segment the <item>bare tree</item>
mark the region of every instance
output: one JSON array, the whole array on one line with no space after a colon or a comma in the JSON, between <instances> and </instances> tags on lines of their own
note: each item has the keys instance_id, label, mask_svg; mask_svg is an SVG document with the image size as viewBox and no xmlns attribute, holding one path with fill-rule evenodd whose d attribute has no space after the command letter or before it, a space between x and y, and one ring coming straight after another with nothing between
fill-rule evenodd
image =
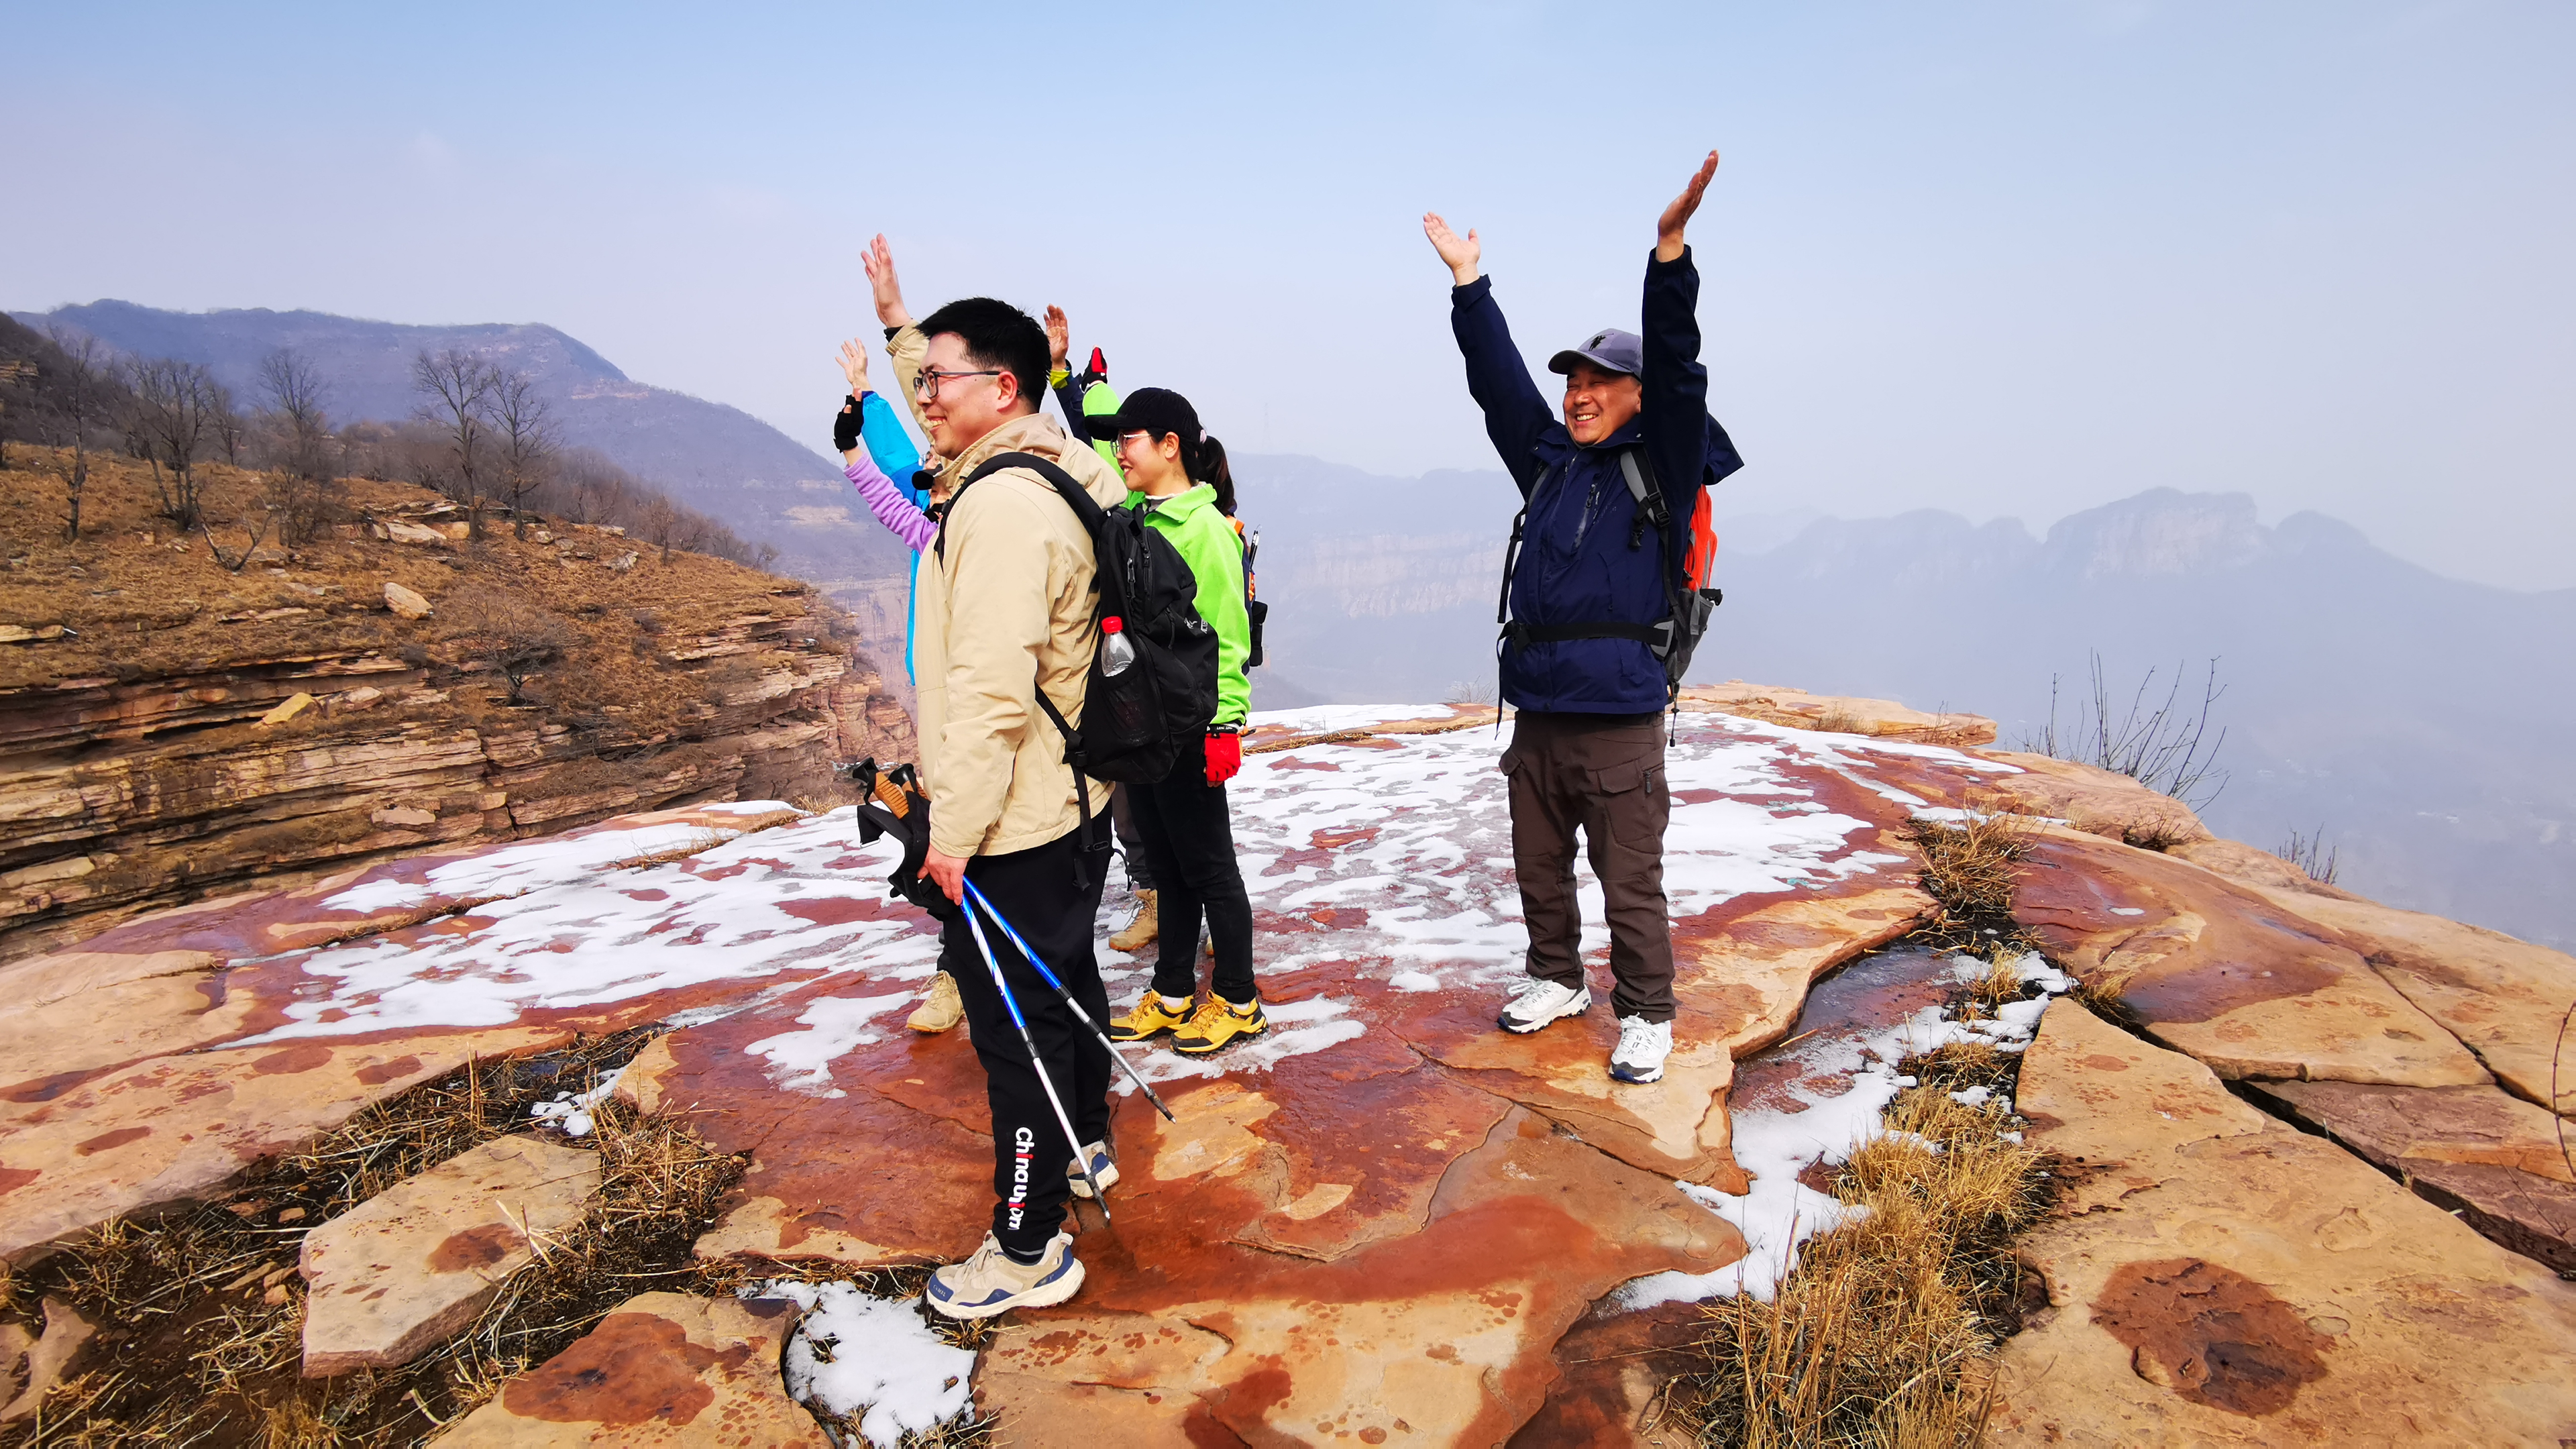
<instances>
[{"instance_id":1,"label":"bare tree","mask_svg":"<svg viewBox=\"0 0 2576 1449\"><path fill-rule=\"evenodd\" d=\"M441 600L438 613L448 621L447 637L467 659L487 664L508 682L508 703L524 703L524 683L540 668L580 642L581 636L561 617L519 595L499 590L460 590Z\"/></svg>"},{"instance_id":2,"label":"bare tree","mask_svg":"<svg viewBox=\"0 0 2576 1449\"><path fill-rule=\"evenodd\" d=\"M636 527L641 536L660 550L660 562L668 565L684 526L683 511L668 498L657 494L645 502L636 521Z\"/></svg>"},{"instance_id":3,"label":"bare tree","mask_svg":"<svg viewBox=\"0 0 2576 1449\"><path fill-rule=\"evenodd\" d=\"M335 477L334 443L326 411L327 387L308 360L290 348L279 348L263 359L258 373L266 404L265 420L283 444L277 475L269 490L284 543L293 544L310 541L330 511Z\"/></svg>"},{"instance_id":4,"label":"bare tree","mask_svg":"<svg viewBox=\"0 0 2576 1449\"><path fill-rule=\"evenodd\" d=\"M2211 714L2226 687L2218 682L2215 657L2207 662L2202 699L2195 709L2180 694L2186 670L2179 663L2163 702L2154 702L2150 690L2161 669L2151 668L2136 688L2124 712L2115 713L2114 693L2108 683L2099 651L2090 654L2091 700L2066 732L2058 724L2059 678L2052 676L2051 711L2044 730L2023 740L2026 747L2055 758L2078 761L2130 777L2199 811L2215 800L2230 777L2215 766L2227 733L2223 726L2210 738Z\"/></svg>"},{"instance_id":5,"label":"bare tree","mask_svg":"<svg viewBox=\"0 0 2576 1449\"><path fill-rule=\"evenodd\" d=\"M82 510L89 469L88 448L91 433L105 418L111 401L105 347L94 336L59 327L48 327L48 335L62 357L60 372L51 391L50 430L58 445L70 447L71 459L61 465L67 493L66 539L76 542L80 536Z\"/></svg>"},{"instance_id":6,"label":"bare tree","mask_svg":"<svg viewBox=\"0 0 2576 1449\"><path fill-rule=\"evenodd\" d=\"M0 361L0 415L13 411L23 414L30 411L29 402L34 396L34 387L40 370L37 363L25 360L7 359ZM9 434L8 427L0 427L0 470L7 467L6 445Z\"/></svg>"},{"instance_id":7,"label":"bare tree","mask_svg":"<svg viewBox=\"0 0 2576 1449\"><path fill-rule=\"evenodd\" d=\"M230 390L207 374L209 423L227 464L239 467L241 446L246 430L245 419L236 407Z\"/></svg>"},{"instance_id":8,"label":"bare tree","mask_svg":"<svg viewBox=\"0 0 2576 1449\"><path fill-rule=\"evenodd\" d=\"M165 358L132 362L125 371L133 401L127 439L151 465L163 516L184 530L198 525L202 511L201 485L194 468L209 440L219 402L215 385L204 366Z\"/></svg>"},{"instance_id":9,"label":"bare tree","mask_svg":"<svg viewBox=\"0 0 2576 1449\"><path fill-rule=\"evenodd\" d=\"M196 525L217 564L232 573L238 574L254 559L270 528L276 520L276 509L262 509L255 529L246 524L239 524L249 536L247 543L239 554L228 556L201 514Z\"/></svg>"},{"instance_id":10,"label":"bare tree","mask_svg":"<svg viewBox=\"0 0 2576 1449\"><path fill-rule=\"evenodd\" d=\"M535 381L524 371L497 372L488 400L489 419L494 432L501 485L513 514L515 533L524 539L527 527L523 512L527 498L551 482L553 465L559 446L548 402L537 393Z\"/></svg>"},{"instance_id":11,"label":"bare tree","mask_svg":"<svg viewBox=\"0 0 2576 1449\"><path fill-rule=\"evenodd\" d=\"M478 533L480 488L488 443L486 416L498 378L494 367L479 354L447 348L434 355L424 350L417 354L413 366L413 388L423 399L415 415L439 427L448 439L450 470L443 491L474 509Z\"/></svg>"}]
</instances>

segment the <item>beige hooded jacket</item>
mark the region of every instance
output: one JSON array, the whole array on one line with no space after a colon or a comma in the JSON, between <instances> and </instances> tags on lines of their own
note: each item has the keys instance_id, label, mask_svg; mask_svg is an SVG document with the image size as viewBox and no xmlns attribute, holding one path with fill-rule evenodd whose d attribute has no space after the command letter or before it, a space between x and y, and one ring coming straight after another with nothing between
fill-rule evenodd
<instances>
[{"instance_id":1,"label":"beige hooded jacket","mask_svg":"<svg viewBox=\"0 0 2576 1449\"><path fill-rule=\"evenodd\" d=\"M1034 701L1040 686L1070 724L1080 724L1085 675L1096 647L1093 543L1055 488L1028 469L1014 467L977 482L953 499L939 539L919 575L915 605L915 655L920 767L932 801L932 846L957 857L1005 854L1046 844L1074 829L1078 821L1073 772L1064 760L1065 742ZM969 448L943 470L952 489L994 455L1018 450L1054 461L1106 508L1124 500L1128 490L1117 472L1050 419L1034 413L1005 424ZM1107 786L1090 785L1093 814L1107 811Z\"/></svg>"}]
</instances>

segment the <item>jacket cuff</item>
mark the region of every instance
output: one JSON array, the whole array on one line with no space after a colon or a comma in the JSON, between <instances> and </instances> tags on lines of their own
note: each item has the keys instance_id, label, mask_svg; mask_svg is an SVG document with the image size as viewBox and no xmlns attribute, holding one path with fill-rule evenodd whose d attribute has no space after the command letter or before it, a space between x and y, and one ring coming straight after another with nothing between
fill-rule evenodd
<instances>
[{"instance_id":1,"label":"jacket cuff","mask_svg":"<svg viewBox=\"0 0 2576 1449\"><path fill-rule=\"evenodd\" d=\"M1491 279L1488 273L1467 284L1452 287L1453 310L1463 310L1487 299L1491 290Z\"/></svg>"},{"instance_id":2,"label":"jacket cuff","mask_svg":"<svg viewBox=\"0 0 2576 1449\"><path fill-rule=\"evenodd\" d=\"M1682 253L1672 261L1666 262L1655 256L1653 247L1649 249L1648 272L1649 277L1676 272L1693 270L1693 255L1690 246L1686 243Z\"/></svg>"}]
</instances>

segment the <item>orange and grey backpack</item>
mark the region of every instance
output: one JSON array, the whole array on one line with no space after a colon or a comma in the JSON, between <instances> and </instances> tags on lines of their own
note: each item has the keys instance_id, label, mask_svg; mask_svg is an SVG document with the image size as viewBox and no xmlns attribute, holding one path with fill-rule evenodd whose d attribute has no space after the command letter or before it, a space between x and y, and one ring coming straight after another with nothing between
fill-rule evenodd
<instances>
[{"instance_id":1,"label":"orange and grey backpack","mask_svg":"<svg viewBox=\"0 0 2576 1449\"><path fill-rule=\"evenodd\" d=\"M1663 571L1668 604L1667 616L1650 627L1659 637L1646 642L1664 668L1669 691L1677 693L1692 656L1723 593L1709 584L1718 547L1711 515L1711 488L1699 488L1685 535L1676 541L1666 499L1651 477L1651 464L1641 447L1629 446L1620 451L1620 469L1637 507L1632 524L1631 547L1641 543L1644 529L1651 526L1662 536Z\"/></svg>"}]
</instances>

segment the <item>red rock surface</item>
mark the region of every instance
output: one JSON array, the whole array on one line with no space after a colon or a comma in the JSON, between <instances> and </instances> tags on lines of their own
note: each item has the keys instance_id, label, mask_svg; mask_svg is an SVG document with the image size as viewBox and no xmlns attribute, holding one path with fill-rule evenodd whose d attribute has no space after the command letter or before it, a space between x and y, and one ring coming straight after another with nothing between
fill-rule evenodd
<instances>
[{"instance_id":1,"label":"red rock surface","mask_svg":"<svg viewBox=\"0 0 2576 1449\"><path fill-rule=\"evenodd\" d=\"M651 1292L628 1301L581 1339L539 1368L505 1382L497 1396L440 1436L437 1443L457 1449L562 1449L584 1446L648 1449L705 1446L712 1449L822 1449L830 1443L812 1417L786 1395L778 1367L786 1334L796 1323L795 1305L777 1300L747 1302Z\"/></svg>"},{"instance_id":2,"label":"red rock surface","mask_svg":"<svg viewBox=\"0 0 2576 1449\"><path fill-rule=\"evenodd\" d=\"M2134 785L1942 748L1693 712L1676 723L1667 878L1679 956L1677 1049L1664 1083L1614 1088L1603 1069L1615 1031L1605 1007L1527 1039L1496 1032L1492 1015L1522 977L1518 905L1489 713L1313 710L1258 730L1235 800L1271 1033L1209 1061L1138 1051L1179 1120L1117 1097L1115 1225L1081 1210L1085 1289L1066 1306L1007 1319L976 1380L1013 1444L1629 1442L1692 1306L1611 1312L1614 1290L1648 1274L1712 1274L1745 1252L1736 1230L1676 1186L1743 1192L1728 1110L1831 1096L1812 1051L1737 1064L1796 1031L1917 1010L1934 986L1857 975L1800 1019L1822 974L1905 933L1930 910L1903 827L1917 813L1997 798L2044 804L2097 833L2041 829L2022 883L2022 915L2070 967L2131 1006L2151 1034L2232 1077L2293 1088L2473 1095L2525 1090L2533 1033L2515 1014L2556 980L2543 956L2359 911L2224 851L2199 864L2104 839L2176 824ZM470 1056L539 1049L581 1032L676 1020L627 1070L617 1090L645 1108L674 1110L752 1165L696 1251L854 1266L953 1259L974 1247L990 1210L983 1081L963 1032L925 1039L900 1027L937 951L926 919L884 898L885 845L859 850L843 816L813 818L642 869L610 871L612 852L430 857L319 887L135 921L84 951L0 968L25 1008L0 1024L17 1077L0 1091L0 1250L19 1254L113 1215L195 1194ZM2076 1398L2111 1437L2275 1431L2343 1392L2346 1357L2367 1343L2374 1372L2411 1352L2474 1384L2437 1393L2419 1373L2399 1399L2513 1437L2557 1411L2516 1358L2560 1309L2540 1273L2324 1140L2291 1132L2220 1088L2193 1058L2071 1021L2035 1050L2021 1105L2083 1172L2076 1218L2038 1248L2060 1299L2108 1304L2079 1330L2062 1311L2028 1349L2116 1359L2126 1379L2084 1368ZM733 1323L728 1306L681 1299L612 1322L459 1427L502 1443L805 1442L806 1423L775 1413L777 1327ZM2534 1172L2529 1129L2371 1138L2340 1111L2355 1147L2446 1172ZM2205 1300L2266 1328L2261 1384L2239 1384L2166 1327ZM2016 1389L2007 1434L2068 1430L2055 1400ZM1146 965L1103 950L1114 999L1133 999ZM2339 1330L2343 1294L2399 1326ZM1594 924L1584 942L1603 996L1607 934ZM2344 1271L2390 1241L2403 1269ZM2491 1367L2464 1347L2491 1328L2507 1346ZM2500 1065L2494 1086L2455 1029Z\"/></svg>"},{"instance_id":3,"label":"red rock surface","mask_svg":"<svg viewBox=\"0 0 2576 1449\"><path fill-rule=\"evenodd\" d=\"M2186 862L2114 843L2063 834L2035 837L2016 881L2015 917L2036 932L2050 956L2091 985L2114 992L2149 1034L2230 1078L2321 1079L2431 1087L2486 1083L2489 1075L2451 1033L2400 994L2339 936L2281 908L2269 898Z\"/></svg>"},{"instance_id":4,"label":"red rock surface","mask_svg":"<svg viewBox=\"0 0 2576 1449\"><path fill-rule=\"evenodd\" d=\"M1711 1272L1742 1251L1736 1231L1674 1190L1675 1178L1742 1190L1727 1148L1725 1098L1733 1060L1787 1034L1816 975L1911 928L1929 908L1894 830L1906 811L1861 773L1882 764L1919 774L1973 767L1941 750L1880 758L1857 745L1713 719L1683 719L1673 767L1681 1044L1662 1084L1615 1088L1603 1068L1616 1032L1605 1009L1526 1039L1497 1032L1492 1016L1521 976L1516 894L1490 864L1508 840L1493 736L1346 723L1326 715L1251 762L1238 786L1237 834L1262 931L1259 965L1274 1032L1206 1063L1140 1051L1180 1119L1166 1125L1133 1093L1114 1101L1122 1175L1110 1228L1084 1210L1087 1285L1075 1302L1014 1329L978 1381L1014 1434L1161 1432L1199 1422L1256 1440L1376 1432L1452 1443L1506 1436L1545 1401L1557 1336L1611 1288L1652 1271ZM866 1264L956 1258L973 1248L990 1213L982 1078L962 1033L926 1038L901 1030L903 976L856 967L660 1040L629 1068L618 1091L641 1105L691 1111L717 1147L751 1152L753 1165L698 1251ZM1103 950L1119 999L1142 987L1142 965ZM1518 1260L1523 1241L1547 1243L1543 1273ZM1362 1285L1403 1282L1395 1301Z\"/></svg>"},{"instance_id":5,"label":"red rock surface","mask_svg":"<svg viewBox=\"0 0 2576 1449\"><path fill-rule=\"evenodd\" d=\"M2576 995L2576 957L2486 929L2343 896L2340 892L2268 891L2266 896L2282 909L2331 932L2370 962L2402 995L2470 1047L2508 1090L2527 1101L2548 1106L2555 1070L2559 1112L2576 1116L2576 1030L2561 1044L2561 1030Z\"/></svg>"},{"instance_id":6,"label":"red rock surface","mask_svg":"<svg viewBox=\"0 0 2576 1449\"><path fill-rule=\"evenodd\" d=\"M1926 713L1892 701L1860 697L1822 696L1791 688L1730 681L1722 685L1688 687L1681 692L1680 709L1726 713L1792 727L1922 743L1957 746L1986 745L1994 741L1998 732L1994 720L1967 713Z\"/></svg>"},{"instance_id":7,"label":"red rock surface","mask_svg":"<svg viewBox=\"0 0 2576 1449\"><path fill-rule=\"evenodd\" d=\"M2074 1001L2053 1004L2021 1069L2020 1104L2036 1125L2031 1140L2084 1165L2053 1219L2023 1239L2023 1261L2041 1276L2049 1302L2007 1346L1988 1441L2000 1445L2558 1444L2576 1436L2576 1387L2565 1374L2567 1345L2576 1341L2576 1285L2486 1240L2333 1144L2280 1125L2231 1095L2206 1068L2105 1025Z\"/></svg>"},{"instance_id":8,"label":"red rock surface","mask_svg":"<svg viewBox=\"0 0 2576 1449\"><path fill-rule=\"evenodd\" d=\"M793 916L800 863L819 873L844 853L837 828L804 840L798 863L772 862L752 843L647 870L617 871L619 863L680 848L708 849L747 821L786 819L781 808L660 813L556 840L488 848L472 856L409 861L328 886L176 911L121 926L81 950L0 966L0 990L29 1005L0 1018L0 1257L14 1257L111 1217L200 1196L262 1157L297 1148L372 1104L480 1058L548 1049L580 1032L613 1030L737 996L788 975L820 974L798 956L827 954L855 933ZM669 932L691 889L710 897L748 890L723 884L757 872L780 905L746 905L812 941L748 926L763 943L736 968L636 981L618 964L637 952L601 901L642 909L657 894L672 906L629 927L645 940L704 945L719 922ZM264 955L287 932L332 920L352 891L403 898L406 913L464 902L449 883L461 880L499 900L342 947ZM576 942L595 959L601 984L548 997L577 959ZM404 985L437 987L438 1007L406 1007ZM370 962L401 961L384 976L395 1002L369 985ZM906 934L910 925L879 923L879 934Z\"/></svg>"},{"instance_id":9,"label":"red rock surface","mask_svg":"<svg viewBox=\"0 0 2576 1449\"><path fill-rule=\"evenodd\" d=\"M2487 1085L2424 1089L2327 1082L2261 1083L2262 1096L2391 1173L2438 1206L2452 1210L2491 1239L2563 1272L2576 1273L2576 1174L2567 1155L2576 1130L2561 1137L2559 1125L2546 1110Z\"/></svg>"},{"instance_id":10,"label":"red rock surface","mask_svg":"<svg viewBox=\"0 0 2576 1449\"><path fill-rule=\"evenodd\" d=\"M576 1221L601 1182L600 1154L522 1134L482 1143L393 1186L309 1232L302 1243L298 1269L308 1286L303 1329L303 1375L310 1378L407 1363L467 1327L510 1274L535 1260L546 1239Z\"/></svg>"}]
</instances>

